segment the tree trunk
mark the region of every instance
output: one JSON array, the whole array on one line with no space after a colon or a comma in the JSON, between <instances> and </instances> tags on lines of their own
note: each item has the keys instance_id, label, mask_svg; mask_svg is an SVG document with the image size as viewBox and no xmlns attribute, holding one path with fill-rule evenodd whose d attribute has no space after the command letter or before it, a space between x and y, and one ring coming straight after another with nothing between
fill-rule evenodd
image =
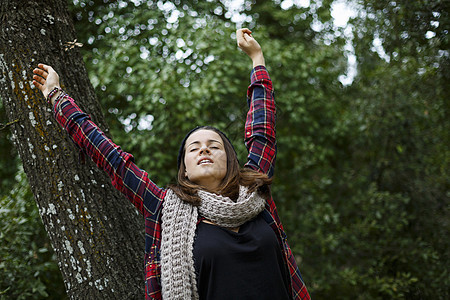
<instances>
[{"instance_id":1,"label":"tree trunk","mask_svg":"<svg viewBox=\"0 0 450 300\"><path fill-rule=\"evenodd\" d=\"M1 0L0 5L0 96L3 101L9 122L18 120L11 125L13 140L20 156L44 224L56 253L68 295L73 299L135 299L144 297L143 270L144 247L143 220L132 205L113 188L108 177L89 160L81 165L77 149L54 119L50 106L32 84L32 70L40 62L52 65L60 76L62 86L105 132L106 126L92 86L89 81L85 66L77 48L66 43L75 41L75 30L64 0Z\"/></svg>"}]
</instances>

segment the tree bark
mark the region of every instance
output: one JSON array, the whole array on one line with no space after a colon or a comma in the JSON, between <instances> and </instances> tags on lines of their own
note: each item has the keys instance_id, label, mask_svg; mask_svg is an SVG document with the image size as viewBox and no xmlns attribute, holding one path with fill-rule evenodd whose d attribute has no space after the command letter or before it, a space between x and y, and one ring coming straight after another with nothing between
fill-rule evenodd
<instances>
[{"instance_id":1,"label":"tree bark","mask_svg":"<svg viewBox=\"0 0 450 300\"><path fill-rule=\"evenodd\" d=\"M1 0L0 5L0 93L9 121L18 121L11 125L13 140L21 159L44 224L57 255L58 263L64 279L67 293L71 299L135 299L144 297L143 273L144 241L143 220L132 205L112 187L109 178L88 159L86 163L81 165L77 149L54 119L50 106L32 84L32 70L40 62L52 65L60 76L62 86L105 132L107 128L78 48L66 43L75 41L76 34L64 0Z\"/></svg>"}]
</instances>

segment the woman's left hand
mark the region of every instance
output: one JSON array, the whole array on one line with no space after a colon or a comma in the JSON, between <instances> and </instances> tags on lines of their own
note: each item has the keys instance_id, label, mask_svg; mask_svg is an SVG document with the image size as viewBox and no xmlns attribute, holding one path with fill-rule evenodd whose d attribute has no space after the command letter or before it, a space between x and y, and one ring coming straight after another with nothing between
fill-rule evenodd
<instances>
[{"instance_id":1,"label":"woman's left hand","mask_svg":"<svg viewBox=\"0 0 450 300\"><path fill-rule=\"evenodd\" d=\"M257 41L256 41L251 34L252 32L247 28L246 28L236 30L236 38L239 49L240 48L252 59L254 67L258 65L265 65L264 56L261 47Z\"/></svg>"}]
</instances>

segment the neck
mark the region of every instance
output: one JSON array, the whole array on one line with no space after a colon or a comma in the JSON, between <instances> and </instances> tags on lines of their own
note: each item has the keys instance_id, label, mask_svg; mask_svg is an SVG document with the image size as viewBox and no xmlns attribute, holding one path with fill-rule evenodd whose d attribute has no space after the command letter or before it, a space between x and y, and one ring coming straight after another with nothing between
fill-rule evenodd
<instances>
[{"instance_id":1,"label":"neck","mask_svg":"<svg viewBox=\"0 0 450 300\"><path fill-rule=\"evenodd\" d=\"M219 189L220 182L214 181L202 181L204 182L199 182L198 184L207 191L212 193L216 193L220 190Z\"/></svg>"}]
</instances>

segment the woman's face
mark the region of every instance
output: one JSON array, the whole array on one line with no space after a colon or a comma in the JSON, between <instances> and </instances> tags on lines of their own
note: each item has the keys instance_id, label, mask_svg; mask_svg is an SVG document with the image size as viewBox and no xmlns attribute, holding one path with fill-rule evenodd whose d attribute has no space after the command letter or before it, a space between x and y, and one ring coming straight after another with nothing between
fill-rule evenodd
<instances>
[{"instance_id":1,"label":"woman's face","mask_svg":"<svg viewBox=\"0 0 450 300\"><path fill-rule=\"evenodd\" d=\"M185 174L189 180L195 183L206 187L211 190L215 189L219 186L226 174L227 170L227 158L223 141L219 134L211 130L204 129L200 129L191 134L186 141L185 146L185 154L184 161L186 173Z\"/></svg>"}]
</instances>

